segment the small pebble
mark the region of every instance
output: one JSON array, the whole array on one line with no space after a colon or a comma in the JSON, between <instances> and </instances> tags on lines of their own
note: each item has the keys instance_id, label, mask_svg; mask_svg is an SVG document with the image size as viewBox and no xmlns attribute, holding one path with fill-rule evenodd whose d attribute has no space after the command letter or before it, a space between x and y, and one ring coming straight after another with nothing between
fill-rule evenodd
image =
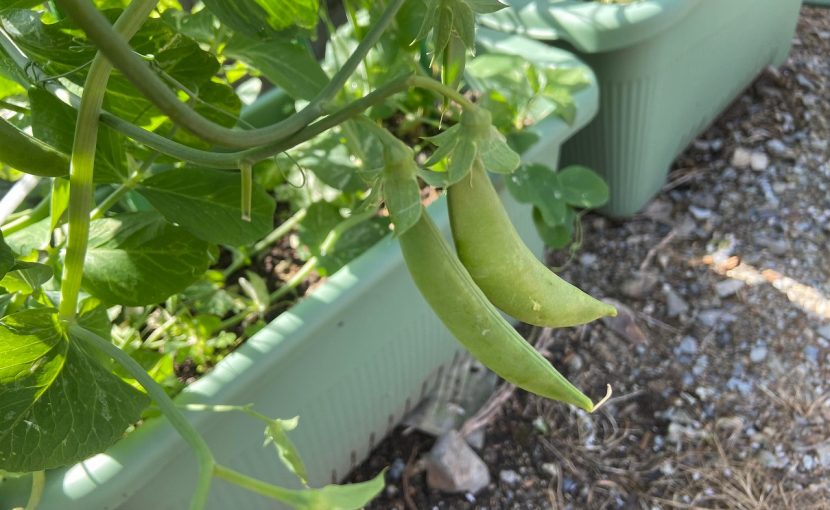
<instances>
[{"instance_id":1,"label":"small pebble","mask_svg":"<svg viewBox=\"0 0 830 510\"><path fill-rule=\"evenodd\" d=\"M816 346L809 345L804 347L803 352L806 358L814 364L818 364L819 350Z\"/></svg>"},{"instance_id":2,"label":"small pebble","mask_svg":"<svg viewBox=\"0 0 830 510\"><path fill-rule=\"evenodd\" d=\"M743 281L739 280L730 279L719 282L715 285L715 289L718 296L722 298L728 297L737 293L741 289L746 285Z\"/></svg>"},{"instance_id":3,"label":"small pebble","mask_svg":"<svg viewBox=\"0 0 830 510\"><path fill-rule=\"evenodd\" d=\"M699 220L703 220L711 218L713 216L713 212L711 210L698 207L694 205L689 206L689 211L695 219Z\"/></svg>"},{"instance_id":4,"label":"small pebble","mask_svg":"<svg viewBox=\"0 0 830 510\"><path fill-rule=\"evenodd\" d=\"M750 360L754 363L759 363L763 361L767 357L768 351L766 344L762 342L758 342L753 348L750 353Z\"/></svg>"},{"instance_id":5,"label":"small pebble","mask_svg":"<svg viewBox=\"0 0 830 510\"><path fill-rule=\"evenodd\" d=\"M684 337L679 346L675 349L676 353L680 354L684 354L691 355L696 354L698 349L698 345L696 339L690 336Z\"/></svg>"},{"instance_id":6,"label":"small pebble","mask_svg":"<svg viewBox=\"0 0 830 510\"><path fill-rule=\"evenodd\" d=\"M769 166L769 157L765 153L761 152L752 152L750 159L750 164L751 168L755 171L762 171L766 170Z\"/></svg>"},{"instance_id":7,"label":"small pebble","mask_svg":"<svg viewBox=\"0 0 830 510\"><path fill-rule=\"evenodd\" d=\"M579 257L579 261L582 266L587 267L592 267L596 263L598 259L597 255L591 253L582 253Z\"/></svg>"},{"instance_id":8,"label":"small pebble","mask_svg":"<svg viewBox=\"0 0 830 510\"><path fill-rule=\"evenodd\" d=\"M818 329L817 332L821 337L827 340L830 340L830 324L823 326Z\"/></svg>"},{"instance_id":9,"label":"small pebble","mask_svg":"<svg viewBox=\"0 0 830 510\"><path fill-rule=\"evenodd\" d=\"M767 149L773 154L777 156L784 156L788 154L789 150L787 146L781 140L777 139L770 139L766 144Z\"/></svg>"},{"instance_id":10,"label":"small pebble","mask_svg":"<svg viewBox=\"0 0 830 510\"><path fill-rule=\"evenodd\" d=\"M737 147L733 153L731 160L731 165L739 169L745 169L749 167L751 163L752 155L751 151L747 149L742 147Z\"/></svg>"},{"instance_id":11,"label":"small pebble","mask_svg":"<svg viewBox=\"0 0 830 510\"><path fill-rule=\"evenodd\" d=\"M514 486L521 482L521 477L516 471L512 470L501 470L499 473L499 479L503 482L509 485Z\"/></svg>"}]
</instances>

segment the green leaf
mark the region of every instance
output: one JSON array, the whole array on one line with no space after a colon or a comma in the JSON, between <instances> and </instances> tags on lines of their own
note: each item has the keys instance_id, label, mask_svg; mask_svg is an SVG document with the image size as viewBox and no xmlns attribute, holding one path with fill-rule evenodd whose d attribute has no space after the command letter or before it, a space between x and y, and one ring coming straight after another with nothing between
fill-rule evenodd
<instances>
[{"instance_id":1,"label":"green leaf","mask_svg":"<svg viewBox=\"0 0 830 510\"><path fill-rule=\"evenodd\" d=\"M381 472L373 479L365 482L342 485L329 485L322 488L305 491L306 503L295 507L299 510L359 510L363 508L383 490L385 473Z\"/></svg>"},{"instance_id":2,"label":"green leaf","mask_svg":"<svg viewBox=\"0 0 830 510\"><path fill-rule=\"evenodd\" d=\"M53 272L51 268L43 264L31 262L17 261L0 281L0 287L5 288L9 293L19 292L26 295L31 294L37 290L52 278Z\"/></svg>"},{"instance_id":3,"label":"green leaf","mask_svg":"<svg viewBox=\"0 0 830 510\"><path fill-rule=\"evenodd\" d=\"M178 224L198 238L213 243L237 246L249 244L262 238L272 230L275 202L258 183L254 182L251 221L243 220L240 212L241 184L238 173L212 169L194 168L180 168L157 174L143 181L138 190L161 214L171 222Z\"/></svg>"},{"instance_id":4,"label":"green leaf","mask_svg":"<svg viewBox=\"0 0 830 510\"><path fill-rule=\"evenodd\" d=\"M72 108L42 89L31 89L29 95L32 112L32 131L34 136L61 151L70 154L72 150L77 112ZM102 125L99 129L96 152L94 177L96 182L111 183L122 183L128 178L128 171L124 147L124 140L120 135Z\"/></svg>"},{"instance_id":5,"label":"green leaf","mask_svg":"<svg viewBox=\"0 0 830 510\"><path fill-rule=\"evenodd\" d=\"M372 217L353 226L341 235L327 252L319 257L318 272L323 276L333 274L345 265L355 259L390 233L389 226L389 219L381 217Z\"/></svg>"},{"instance_id":6,"label":"green leaf","mask_svg":"<svg viewBox=\"0 0 830 510\"><path fill-rule=\"evenodd\" d=\"M509 6L497 0L466 0L476 14L483 14L492 13L508 7Z\"/></svg>"},{"instance_id":7,"label":"green leaf","mask_svg":"<svg viewBox=\"0 0 830 510\"><path fill-rule=\"evenodd\" d=\"M338 207L330 202L319 201L310 205L307 209L306 215L300 223L298 229L298 238L300 243L308 248L310 255L316 256L320 256L320 246L329 234L343 219Z\"/></svg>"},{"instance_id":8,"label":"green leaf","mask_svg":"<svg viewBox=\"0 0 830 510\"><path fill-rule=\"evenodd\" d=\"M246 277L238 279L240 286L247 296L254 302L256 309L260 312L266 311L270 303L269 294L265 280L260 276L252 271L246 270Z\"/></svg>"},{"instance_id":9,"label":"green leaf","mask_svg":"<svg viewBox=\"0 0 830 510\"><path fill-rule=\"evenodd\" d=\"M137 420L148 401L145 395L126 384L107 369L78 341L69 338L61 327L55 309L31 309L4 317L0 322L0 352L5 353L0 360L0 468L10 471L27 472L56 468L82 460L109 447L121 438L126 428Z\"/></svg>"},{"instance_id":10,"label":"green leaf","mask_svg":"<svg viewBox=\"0 0 830 510\"><path fill-rule=\"evenodd\" d=\"M1 231L0 233L0 279L2 279L5 275L15 264L15 255L5 241Z\"/></svg>"},{"instance_id":11,"label":"green leaf","mask_svg":"<svg viewBox=\"0 0 830 510\"><path fill-rule=\"evenodd\" d=\"M297 41L274 38L266 40L248 38L238 34L232 37L223 51L224 55L237 59L260 71L264 76L287 92L292 97L302 99L311 100L327 85L329 79L306 45Z\"/></svg>"},{"instance_id":12,"label":"green leaf","mask_svg":"<svg viewBox=\"0 0 830 510\"><path fill-rule=\"evenodd\" d=\"M273 37L275 33L295 25L311 30L316 25L319 2L315 0L236 0L232 2L225 0L204 0L204 4L222 22L237 32L253 38L268 38Z\"/></svg>"},{"instance_id":13,"label":"green leaf","mask_svg":"<svg viewBox=\"0 0 830 510\"><path fill-rule=\"evenodd\" d=\"M485 167L489 171L496 173L509 174L515 171L519 166L521 162L521 157L509 147L504 137L495 127L491 127L489 140L480 144L481 146L480 156Z\"/></svg>"},{"instance_id":14,"label":"green leaf","mask_svg":"<svg viewBox=\"0 0 830 510\"><path fill-rule=\"evenodd\" d=\"M559 171L558 175L564 201L570 205L583 208L596 208L605 204L609 199L609 190L607 184L599 174L584 166L573 165Z\"/></svg>"},{"instance_id":15,"label":"green leaf","mask_svg":"<svg viewBox=\"0 0 830 510\"><path fill-rule=\"evenodd\" d=\"M49 217L44 219L8 236L5 240L14 252L23 256L28 255L35 250L43 249L49 242L51 234Z\"/></svg>"},{"instance_id":16,"label":"green leaf","mask_svg":"<svg viewBox=\"0 0 830 510\"><path fill-rule=\"evenodd\" d=\"M254 0L269 16L268 22L275 30L282 30L290 27L296 24L302 28L313 29L317 23L317 16L319 8L319 0Z\"/></svg>"},{"instance_id":17,"label":"green leaf","mask_svg":"<svg viewBox=\"0 0 830 510\"><path fill-rule=\"evenodd\" d=\"M0 117L0 162L22 172L40 176L51 177L68 175L69 169L69 157L37 139L27 134Z\"/></svg>"},{"instance_id":18,"label":"green leaf","mask_svg":"<svg viewBox=\"0 0 830 510\"><path fill-rule=\"evenodd\" d=\"M372 177L366 175L365 170L370 170L382 166L382 160L374 154L380 152L378 146L373 150L365 145L371 140L362 137L364 148L368 152L366 161L353 157L346 140L345 136L340 129L332 129L318 136L291 152L291 156L281 156L278 161L285 167L297 165L312 172L320 181L329 186L347 193L352 193L366 188L364 177Z\"/></svg>"},{"instance_id":19,"label":"green leaf","mask_svg":"<svg viewBox=\"0 0 830 510\"><path fill-rule=\"evenodd\" d=\"M551 226L545 222L539 209L533 207L533 221L538 233L546 245L554 249L561 249L568 245L572 240L573 236L575 215L570 207L566 207L565 221L561 224Z\"/></svg>"},{"instance_id":20,"label":"green leaf","mask_svg":"<svg viewBox=\"0 0 830 510\"><path fill-rule=\"evenodd\" d=\"M422 210L420 195L420 189L414 176L410 178L388 177L382 181L382 195L395 229L395 236L400 236L419 221Z\"/></svg>"},{"instance_id":21,"label":"green leaf","mask_svg":"<svg viewBox=\"0 0 830 510\"><path fill-rule=\"evenodd\" d=\"M535 205L539 210L545 222L549 225L556 225L561 224L566 220L567 208L557 173L543 165L536 164L522 166L506 179L506 183L509 190L518 201Z\"/></svg>"},{"instance_id":22,"label":"green leaf","mask_svg":"<svg viewBox=\"0 0 830 510\"><path fill-rule=\"evenodd\" d=\"M458 1L453 4L453 25L458 35L468 50L475 51L475 15L470 5L464 1Z\"/></svg>"},{"instance_id":23,"label":"green leaf","mask_svg":"<svg viewBox=\"0 0 830 510\"><path fill-rule=\"evenodd\" d=\"M195 281L208 267L209 259L208 244L192 236L184 229L165 222L157 213L131 213L94 221L90 225L89 248L86 256L83 286L88 292L108 304L116 303L131 306L139 306L157 303L182 290Z\"/></svg>"},{"instance_id":24,"label":"green leaf","mask_svg":"<svg viewBox=\"0 0 830 510\"><path fill-rule=\"evenodd\" d=\"M299 416L288 420L274 419L270 419L265 429L266 445L270 443L274 444L280 460L304 485L308 485L308 476L306 468L294 444L286 433L296 429L299 422Z\"/></svg>"},{"instance_id":25,"label":"green leaf","mask_svg":"<svg viewBox=\"0 0 830 510\"><path fill-rule=\"evenodd\" d=\"M453 10L447 6L444 6L439 9L437 23L434 29L433 39L434 49L434 58L439 60L448 44L452 33L453 21Z\"/></svg>"},{"instance_id":26,"label":"green leaf","mask_svg":"<svg viewBox=\"0 0 830 510\"><path fill-rule=\"evenodd\" d=\"M62 178L54 178L52 184L52 191L50 197L50 227L53 231L61 222L61 219L69 204L69 180Z\"/></svg>"},{"instance_id":27,"label":"green leaf","mask_svg":"<svg viewBox=\"0 0 830 510\"><path fill-rule=\"evenodd\" d=\"M478 152L478 145L475 140L465 137L461 139L451 155L447 173L450 186L459 181L469 174Z\"/></svg>"}]
</instances>

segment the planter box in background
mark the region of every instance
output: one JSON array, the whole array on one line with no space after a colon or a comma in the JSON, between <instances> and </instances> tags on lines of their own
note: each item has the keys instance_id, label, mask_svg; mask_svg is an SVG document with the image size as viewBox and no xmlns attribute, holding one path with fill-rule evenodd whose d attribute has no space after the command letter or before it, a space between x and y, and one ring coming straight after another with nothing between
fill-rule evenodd
<instances>
[{"instance_id":1,"label":"planter box in background","mask_svg":"<svg viewBox=\"0 0 830 510\"><path fill-rule=\"evenodd\" d=\"M612 199L602 211L612 216L629 216L640 210L663 186L671 161L768 65L781 65L788 55L801 4L801 0L640 0L628 5L606 4L576 0L504 0L511 8L479 18L482 24L505 32L524 34L572 50L596 72L600 87L600 111L595 120L563 146L562 164L583 164L599 172L609 184Z\"/></svg>"},{"instance_id":2,"label":"planter box in background","mask_svg":"<svg viewBox=\"0 0 830 510\"><path fill-rule=\"evenodd\" d=\"M433 388L461 357L462 349L436 317L411 281L396 240L390 236L336 273L309 296L276 319L216 366L212 372L185 389L178 401L211 404L254 404L256 410L266 415L285 418L300 416L300 426L291 434L308 468L311 486L321 486L343 478ZM67 469L49 472L41 510L104 510L118 508L132 510L179 510L187 507L196 479L196 462L190 450L166 421L157 419L147 423L106 452ZM206 439L219 462L261 479L294 487L297 481L282 467L272 446L263 447L263 424L239 413L194 413L189 416ZM573 96L580 112L573 126L551 117L535 127L541 139L524 157L556 167L560 145L596 113L598 92L592 73L586 69L592 84ZM520 38L494 34L491 45L544 63L585 67L572 54ZM208 507L212 509L271 509L279 506L275 502L215 479ZM540 256L543 248L532 221L529 206L513 201L505 191L501 193L507 210L529 247ZM2 508L25 503L29 478L0 485ZM429 212L449 240L449 222L444 198L429 207ZM271 104L259 104L249 120L280 104L279 95L270 94Z\"/></svg>"}]
</instances>

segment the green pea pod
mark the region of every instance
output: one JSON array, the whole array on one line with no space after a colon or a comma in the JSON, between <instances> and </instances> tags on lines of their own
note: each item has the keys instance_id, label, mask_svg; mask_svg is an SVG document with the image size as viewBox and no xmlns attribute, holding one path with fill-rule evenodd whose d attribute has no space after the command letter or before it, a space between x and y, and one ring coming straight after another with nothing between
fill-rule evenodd
<instances>
[{"instance_id":1,"label":"green pea pod","mask_svg":"<svg viewBox=\"0 0 830 510\"><path fill-rule=\"evenodd\" d=\"M436 314L461 344L477 359L505 380L521 388L541 396L569 403L591 412L596 408L591 400L574 386L528 343L516 331L501 315L477 286L424 210L418 222L398 238L408 268L417 287Z\"/></svg>"},{"instance_id":2,"label":"green pea pod","mask_svg":"<svg viewBox=\"0 0 830 510\"><path fill-rule=\"evenodd\" d=\"M458 256L478 286L494 305L509 315L523 322L544 327L564 327L583 324L604 316L616 316L615 308L594 298L557 276L536 258L523 242L510 221L482 164L477 160L469 176L449 188L448 201L452 231Z\"/></svg>"},{"instance_id":3,"label":"green pea pod","mask_svg":"<svg viewBox=\"0 0 830 510\"><path fill-rule=\"evenodd\" d=\"M69 160L68 156L48 145L32 137L27 135L5 120L0 117L0 161L20 171L34 175L46 177L57 177L69 175Z\"/></svg>"}]
</instances>

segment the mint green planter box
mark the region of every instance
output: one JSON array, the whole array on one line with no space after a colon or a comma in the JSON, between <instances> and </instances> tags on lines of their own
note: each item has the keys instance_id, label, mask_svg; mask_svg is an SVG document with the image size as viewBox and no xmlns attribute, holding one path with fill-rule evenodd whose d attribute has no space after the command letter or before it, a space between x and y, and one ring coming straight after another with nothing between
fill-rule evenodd
<instances>
[{"instance_id":1,"label":"mint green planter box","mask_svg":"<svg viewBox=\"0 0 830 510\"><path fill-rule=\"evenodd\" d=\"M592 122L563 147L562 164L585 164L601 173L609 184L612 199L602 211L612 216L627 216L638 212L659 190L664 183L671 161L768 65L779 65L787 58L801 5L801 0L640 0L624 6L574 0L503 0L512 7L479 19L483 25L509 33L521 33L572 50L596 72L600 86L600 112Z\"/></svg>"},{"instance_id":2,"label":"mint green planter box","mask_svg":"<svg viewBox=\"0 0 830 510\"><path fill-rule=\"evenodd\" d=\"M212 404L254 404L257 411L276 417L300 416L300 426L291 434L308 467L311 486L321 486L343 478L417 404L463 356L460 347L429 308L408 276L397 241L389 237L337 272L307 298L284 313L182 393L179 401ZM180 510L188 507L196 476L196 462L190 450L165 420L156 419L146 424L104 453L66 469L50 472L40 510ZM273 446L263 447L263 425L239 413L191 413L189 417L208 442L219 462L266 481L296 487L296 482L279 463ZM541 139L524 157L556 165L560 145L596 113L598 92L595 82L575 96L579 113L574 126L550 117L535 127ZM282 508L274 502L215 479L207 508L251 510ZM528 52L537 60L561 65L584 66L570 54L519 38L496 36L500 43L515 52ZM505 191L500 194L521 235L535 253L542 255L543 247L532 222L529 206L513 201ZM29 479L0 483L0 509L24 505L29 489ZM429 213L449 240L449 222L444 198L429 206ZM272 95L248 119L263 118L262 111L280 105L279 95Z\"/></svg>"}]
</instances>

